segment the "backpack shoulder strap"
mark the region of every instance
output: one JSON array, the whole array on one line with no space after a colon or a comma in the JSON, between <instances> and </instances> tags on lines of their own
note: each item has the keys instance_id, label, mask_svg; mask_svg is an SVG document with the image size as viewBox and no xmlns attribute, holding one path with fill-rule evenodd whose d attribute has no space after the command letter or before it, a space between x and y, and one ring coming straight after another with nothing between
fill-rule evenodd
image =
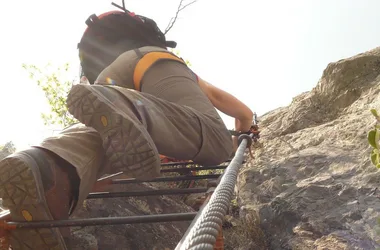
<instances>
[{"instance_id":1,"label":"backpack shoulder strap","mask_svg":"<svg viewBox=\"0 0 380 250\"><path fill-rule=\"evenodd\" d=\"M133 76L133 80L135 88L137 91L141 91L141 82L146 71L155 63L161 60L172 60L177 61L186 65L186 64L183 60L169 52L148 52L140 58L135 67Z\"/></svg>"}]
</instances>

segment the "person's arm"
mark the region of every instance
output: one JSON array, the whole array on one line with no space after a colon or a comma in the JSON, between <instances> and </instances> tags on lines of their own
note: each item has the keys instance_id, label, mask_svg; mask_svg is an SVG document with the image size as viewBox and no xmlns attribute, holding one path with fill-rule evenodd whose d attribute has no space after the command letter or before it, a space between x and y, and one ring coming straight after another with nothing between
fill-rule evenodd
<instances>
[{"instance_id":1,"label":"person's arm","mask_svg":"<svg viewBox=\"0 0 380 250\"><path fill-rule=\"evenodd\" d=\"M242 102L232 95L216 87L200 78L198 78L200 87L210 100L215 107L220 111L227 115L235 118L235 129L238 131L248 131L252 125L253 119L253 112Z\"/></svg>"}]
</instances>

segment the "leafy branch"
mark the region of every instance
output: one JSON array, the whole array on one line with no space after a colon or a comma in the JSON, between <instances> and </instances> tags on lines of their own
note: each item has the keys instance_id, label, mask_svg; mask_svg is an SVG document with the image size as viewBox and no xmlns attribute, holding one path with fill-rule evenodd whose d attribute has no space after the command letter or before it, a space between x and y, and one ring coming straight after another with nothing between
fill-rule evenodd
<instances>
[{"instance_id":1,"label":"leafy branch","mask_svg":"<svg viewBox=\"0 0 380 250\"><path fill-rule=\"evenodd\" d=\"M55 125L57 124L65 127L72 124L78 122L68 111L66 104L66 99L69 92L72 86L72 81L64 79L67 78L69 69L69 64L65 63L63 66L53 70L52 73L49 73L50 64L43 70L34 65L30 64L22 64L22 66L29 74L30 79L34 80L44 93L47 100L49 104L50 109L50 113L42 113L41 117L43 120L45 125Z\"/></svg>"},{"instance_id":2,"label":"leafy branch","mask_svg":"<svg viewBox=\"0 0 380 250\"><path fill-rule=\"evenodd\" d=\"M372 164L373 164L378 168L380 168L380 117L376 110L372 108L371 112L375 117L376 118L376 122L373 130L369 131L368 136L368 141L369 143L372 147L371 155L370 156Z\"/></svg>"}]
</instances>

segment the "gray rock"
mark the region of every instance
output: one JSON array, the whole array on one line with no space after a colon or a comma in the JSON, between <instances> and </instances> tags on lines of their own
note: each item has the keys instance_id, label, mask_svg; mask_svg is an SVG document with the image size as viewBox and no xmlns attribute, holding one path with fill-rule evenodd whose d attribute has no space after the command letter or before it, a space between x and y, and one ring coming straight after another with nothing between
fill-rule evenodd
<instances>
[{"instance_id":1,"label":"gray rock","mask_svg":"<svg viewBox=\"0 0 380 250\"><path fill-rule=\"evenodd\" d=\"M262 230L269 249L375 249L380 247L380 236L378 220L380 211L380 173L369 161L369 150L366 135L373 123L373 117L369 111L371 107L380 110L380 47L365 53L343 60L328 65L316 87L312 90L295 97L289 106L280 108L260 117L262 134L261 142L265 146L255 149L255 159L245 166L239 175L237 187L241 219L251 214L258 215L260 223L256 226Z\"/></svg>"},{"instance_id":2,"label":"gray rock","mask_svg":"<svg viewBox=\"0 0 380 250\"><path fill-rule=\"evenodd\" d=\"M73 250L106 250L110 249L123 250L155 249L160 250L174 249L177 244L181 239L191 222L187 221L184 222L142 224L120 225L96 226L82 228L71 228L72 236L71 243ZM84 204L75 213L71 218L115 217L171 213L190 212L194 212L191 208L183 203L179 198L167 196L152 196L148 197L140 197L120 198L102 199L86 200ZM129 185L115 185L114 190L109 191L145 190L156 189L153 185L143 184Z\"/></svg>"}]
</instances>

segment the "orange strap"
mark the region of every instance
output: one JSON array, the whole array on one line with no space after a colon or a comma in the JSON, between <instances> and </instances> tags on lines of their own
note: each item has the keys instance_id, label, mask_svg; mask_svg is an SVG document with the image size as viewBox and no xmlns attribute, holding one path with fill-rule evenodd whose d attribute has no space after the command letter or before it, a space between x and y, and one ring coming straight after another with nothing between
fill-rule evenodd
<instances>
[{"instance_id":1,"label":"orange strap","mask_svg":"<svg viewBox=\"0 0 380 250\"><path fill-rule=\"evenodd\" d=\"M184 61L177 57L167 52L151 52L146 54L140 59L135 68L133 77L135 89L138 91L141 91L141 82L144 75L147 70L156 62L163 59L172 60L173 60L177 61L186 65Z\"/></svg>"},{"instance_id":2,"label":"orange strap","mask_svg":"<svg viewBox=\"0 0 380 250\"><path fill-rule=\"evenodd\" d=\"M223 232L222 228L220 228L218 236L214 245L214 246L213 250L224 250L224 239Z\"/></svg>"},{"instance_id":3,"label":"orange strap","mask_svg":"<svg viewBox=\"0 0 380 250\"><path fill-rule=\"evenodd\" d=\"M133 77L135 89L138 91L141 91L141 82L144 75L147 70L156 62L163 59L172 60L173 60L177 61L186 65L186 63L181 59L175 56L168 52L151 52L146 54L138 61L138 62L135 68ZM160 158L162 162L163 161L168 160L166 156L160 154Z\"/></svg>"}]
</instances>

